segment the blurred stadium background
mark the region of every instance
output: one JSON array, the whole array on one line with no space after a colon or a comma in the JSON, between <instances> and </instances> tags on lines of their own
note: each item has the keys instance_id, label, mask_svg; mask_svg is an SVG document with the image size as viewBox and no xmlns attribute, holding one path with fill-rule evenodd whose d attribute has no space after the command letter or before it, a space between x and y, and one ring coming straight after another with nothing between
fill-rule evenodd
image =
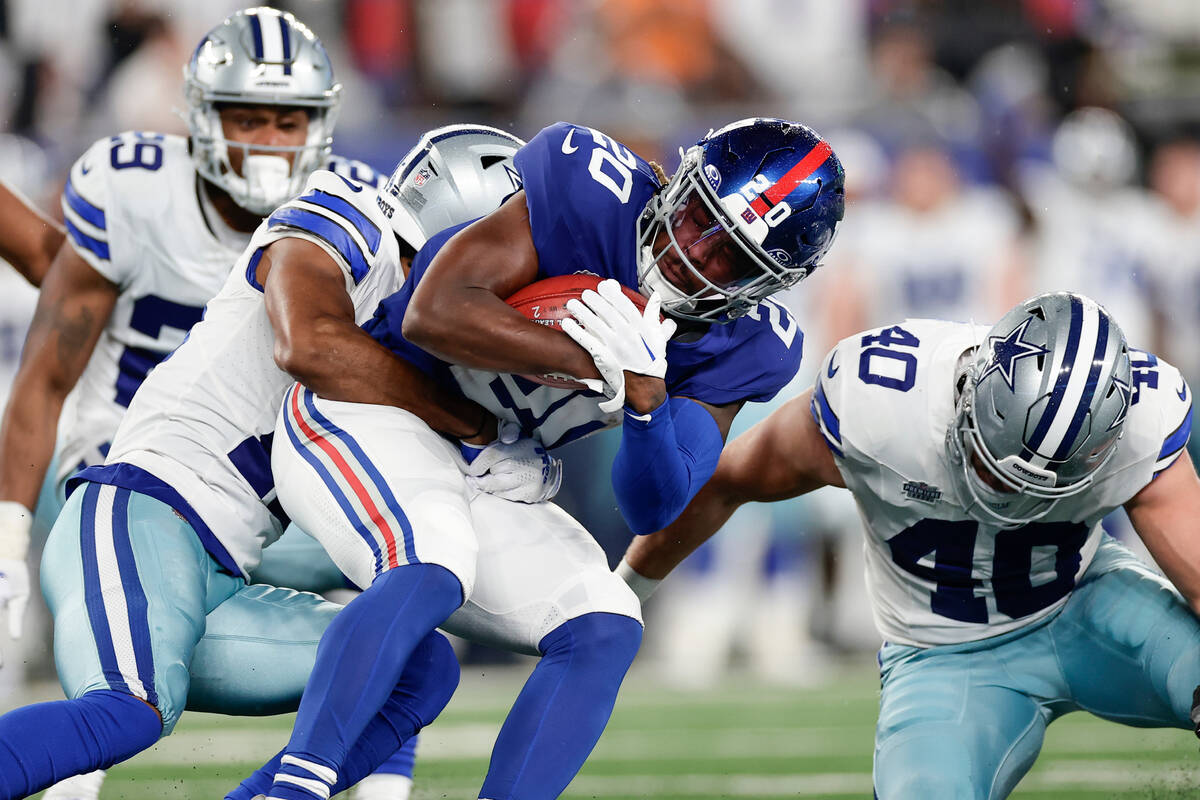
<instances>
[{"instance_id":1,"label":"blurred stadium background","mask_svg":"<svg viewBox=\"0 0 1200 800\"><path fill-rule=\"evenodd\" d=\"M807 365L794 386L803 389L828 345L855 330L916 315L990 322L1003 310L1035 290L1065 288L1086 292L1110 307L1134 344L1176 363L1195 386L1200 377L1200 3L1190 0L295 0L275 4L304 20L328 46L345 90L334 148L385 171L431 126L468 121L491 123L527 138L560 118L600 128L672 171L678 147L735 118L758 115L799 119L826 134L846 166L850 199L841 232L823 269L783 299L802 322ZM864 596L856 514L846 498L834 491L775 507L745 509L650 600L645 644L610 729L570 794L577 797L714 797L867 796L877 683L872 654L878 643ZM0 176L54 216L68 165L96 138L129 129L182 133L181 66L204 31L244 4L227 0L0 0ZM1051 727L1045 754L1017 797L1183 797L1200 787L1195 742L1187 734L1121 728L1074 716ZM283 742L288 719L247 721L195 716L170 740L115 772L104 797L215 797L253 761ZM433 731L417 773L418 797L472 797L494 729L528 664L464 647L464 688ZM601 435L569 447L561 503L587 524L616 561L629 538L610 493L607 468L617 440ZM53 695L47 639L27 631L20 658L1 640L0 709ZM0 272L0 397L11 379L37 294L10 271ZM771 408L745 408L738 431Z\"/></svg>"}]
</instances>

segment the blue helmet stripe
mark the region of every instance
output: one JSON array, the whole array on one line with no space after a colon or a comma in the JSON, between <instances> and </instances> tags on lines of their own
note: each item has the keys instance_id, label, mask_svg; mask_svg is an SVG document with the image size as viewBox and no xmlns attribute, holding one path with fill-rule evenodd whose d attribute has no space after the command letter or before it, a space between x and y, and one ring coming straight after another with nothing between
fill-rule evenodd
<instances>
[{"instance_id":1,"label":"blue helmet stripe","mask_svg":"<svg viewBox=\"0 0 1200 800\"><path fill-rule=\"evenodd\" d=\"M1081 301L1076 297L1072 296L1070 301L1071 305L1071 314L1066 353L1059 370L1059 375L1046 408L1043 413L1033 434L1027 444L1027 451L1037 451L1043 442L1062 403L1078 353L1082 329L1083 310Z\"/></svg>"},{"instance_id":2,"label":"blue helmet stripe","mask_svg":"<svg viewBox=\"0 0 1200 800\"><path fill-rule=\"evenodd\" d=\"M1089 411L1104 364L1104 355L1108 347L1109 333L1108 317L1101 312L1098 316L1098 327L1096 345L1085 387L1067 431L1054 455L1052 460L1059 461L1066 459L1074 448L1073 444Z\"/></svg>"},{"instance_id":3,"label":"blue helmet stripe","mask_svg":"<svg viewBox=\"0 0 1200 800\"><path fill-rule=\"evenodd\" d=\"M250 23L254 47L254 55L257 60L261 61L264 57L263 35L260 21L257 14L247 14Z\"/></svg>"},{"instance_id":4,"label":"blue helmet stripe","mask_svg":"<svg viewBox=\"0 0 1200 800\"><path fill-rule=\"evenodd\" d=\"M284 16L280 15L278 18L280 29L284 66L283 67L284 74L290 75L292 71L291 63L292 59L290 41L290 32L288 22Z\"/></svg>"}]
</instances>

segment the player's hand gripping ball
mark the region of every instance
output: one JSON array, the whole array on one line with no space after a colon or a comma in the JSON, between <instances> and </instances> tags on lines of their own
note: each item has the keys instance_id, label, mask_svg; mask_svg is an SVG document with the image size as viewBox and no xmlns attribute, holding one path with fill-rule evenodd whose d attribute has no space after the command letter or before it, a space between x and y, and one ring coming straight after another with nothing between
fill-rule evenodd
<instances>
[{"instance_id":1,"label":"player's hand gripping ball","mask_svg":"<svg viewBox=\"0 0 1200 800\"><path fill-rule=\"evenodd\" d=\"M573 317L567 308L567 303L573 299L579 300L586 289L596 291L602 279L594 274L581 273L553 277L534 282L521 289L507 299L507 303L531 321L561 330L561 320ZM588 385L567 375L545 374L521 376L540 384L558 388L600 390L601 381L593 381L594 385ZM622 286L622 291L640 310L644 310L647 300L635 290Z\"/></svg>"}]
</instances>

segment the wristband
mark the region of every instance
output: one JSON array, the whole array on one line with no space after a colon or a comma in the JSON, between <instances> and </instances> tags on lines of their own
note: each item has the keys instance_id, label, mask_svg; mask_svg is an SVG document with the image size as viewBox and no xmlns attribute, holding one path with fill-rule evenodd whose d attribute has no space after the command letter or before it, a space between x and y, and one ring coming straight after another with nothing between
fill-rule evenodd
<instances>
[{"instance_id":1,"label":"wristband","mask_svg":"<svg viewBox=\"0 0 1200 800\"><path fill-rule=\"evenodd\" d=\"M661 583L661 579L648 578L635 571L623 557L614 571L634 592L640 603L644 603L654 592Z\"/></svg>"}]
</instances>

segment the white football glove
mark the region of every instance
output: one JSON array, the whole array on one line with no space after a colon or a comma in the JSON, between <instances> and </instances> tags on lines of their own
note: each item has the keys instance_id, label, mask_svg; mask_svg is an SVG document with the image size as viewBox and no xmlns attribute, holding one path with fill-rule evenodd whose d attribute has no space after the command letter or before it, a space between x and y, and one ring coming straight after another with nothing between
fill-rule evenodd
<instances>
[{"instance_id":1,"label":"white football glove","mask_svg":"<svg viewBox=\"0 0 1200 800\"><path fill-rule=\"evenodd\" d=\"M30 584L28 567L26 561L33 514L19 502L3 501L0 505L0 609L7 609L9 637L19 639L22 633L23 615L28 602Z\"/></svg>"},{"instance_id":2,"label":"white football glove","mask_svg":"<svg viewBox=\"0 0 1200 800\"><path fill-rule=\"evenodd\" d=\"M483 447L461 444L465 464L463 468L469 485L478 490L512 501L526 503L537 503L551 500L560 488L562 476L562 460L551 456L539 442L531 438L521 438L519 426L509 421L500 421L497 440Z\"/></svg>"},{"instance_id":3,"label":"white football glove","mask_svg":"<svg viewBox=\"0 0 1200 800\"><path fill-rule=\"evenodd\" d=\"M585 290L580 300L568 300L567 309L576 319L564 318L560 327L591 355L598 370L613 392L613 397L600 403L600 410L610 413L621 408L625 401L624 371L660 378L665 378L667 366L665 351L667 343L675 331L676 323L669 319L660 319L661 299L657 292L652 293L643 312L621 290L620 285L615 279L606 279L599 284L598 291Z\"/></svg>"}]
</instances>

